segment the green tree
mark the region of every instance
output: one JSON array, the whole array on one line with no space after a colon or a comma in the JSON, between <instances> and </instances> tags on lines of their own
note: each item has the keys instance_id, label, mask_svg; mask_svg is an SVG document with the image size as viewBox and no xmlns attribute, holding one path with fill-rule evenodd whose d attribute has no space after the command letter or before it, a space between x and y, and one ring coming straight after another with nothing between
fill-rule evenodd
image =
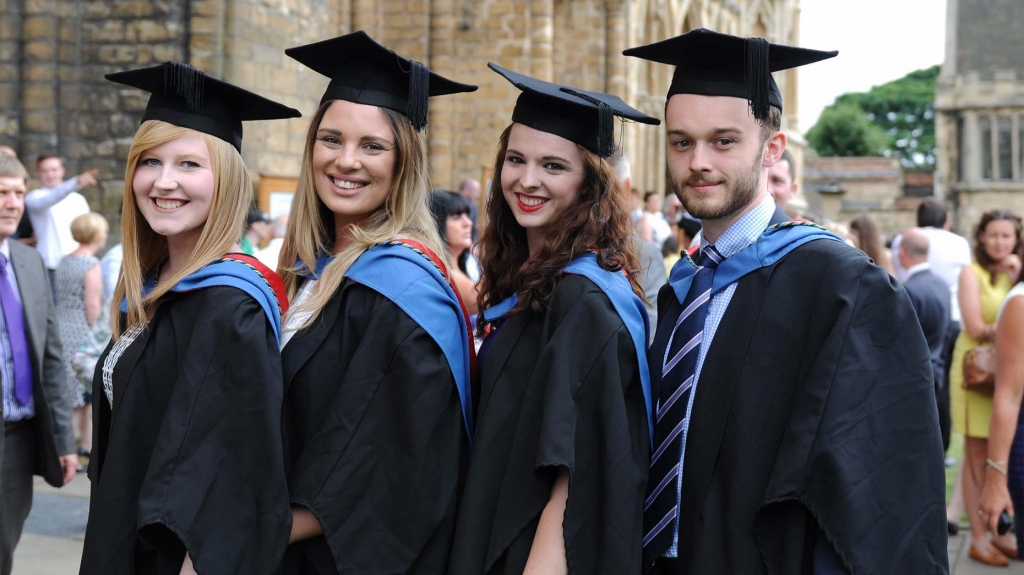
<instances>
[{"instance_id":1,"label":"green tree","mask_svg":"<svg viewBox=\"0 0 1024 575\"><path fill-rule=\"evenodd\" d=\"M830 106L823 110L817 122L807 133L808 144L821 156L874 156L882 154L887 142L886 137L881 128L874 124L858 106L849 104Z\"/></svg>"},{"instance_id":2,"label":"green tree","mask_svg":"<svg viewBox=\"0 0 1024 575\"><path fill-rule=\"evenodd\" d=\"M937 65L926 69L915 71L899 79L872 88L866 92L841 94L827 110L852 106L860 109L865 117L882 131L886 143L879 151L882 155L898 157L905 168L913 170L932 171L935 165L934 97L936 79L941 68ZM833 153L818 149L820 155L849 155L841 152ZM808 132L808 139L819 123ZM873 144L860 147L872 148Z\"/></svg>"}]
</instances>

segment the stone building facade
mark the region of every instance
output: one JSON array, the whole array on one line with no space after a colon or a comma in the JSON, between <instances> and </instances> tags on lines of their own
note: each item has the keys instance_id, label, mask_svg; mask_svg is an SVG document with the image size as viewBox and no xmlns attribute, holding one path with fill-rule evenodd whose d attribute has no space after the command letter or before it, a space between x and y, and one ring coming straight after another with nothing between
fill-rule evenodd
<instances>
[{"instance_id":1,"label":"stone building facade","mask_svg":"<svg viewBox=\"0 0 1024 575\"><path fill-rule=\"evenodd\" d=\"M930 175L903 171L899 159L882 157L818 157L806 159L803 176L810 211L822 221L849 222L862 215L868 215L874 219L885 239L889 240L906 228L916 225L916 210L922 196L932 196Z\"/></svg>"},{"instance_id":2,"label":"stone building facade","mask_svg":"<svg viewBox=\"0 0 1024 575\"><path fill-rule=\"evenodd\" d=\"M247 123L243 156L254 176L294 177L298 174L305 132L327 80L283 55L285 48L360 29L405 56L422 61L442 75L481 86L477 93L435 99L431 104L427 137L434 185L452 189L464 177L484 178L493 164L498 136L507 123L519 91L485 67L488 60L530 75L583 88L617 94L649 115L661 118L673 68L620 55L625 48L659 40L699 27L765 38L776 43L799 44L799 0L0 0L0 143L10 143L26 160L47 149L67 157L69 174L91 167L100 167L101 187L85 191L94 209L114 216L124 189L124 160L146 100L146 94L106 82L102 74L172 59L187 61L204 71L300 109L307 119ZM664 128L626 125L622 141L632 160L635 186L641 191L666 189ZM784 128L795 130L798 109L796 70L775 74L784 96ZM802 139L792 131L790 142L801 168Z\"/></svg>"},{"instance_id":3,"label":"stone building facade","mask_svg":"<svg viewBox=\"0 0 1024 575\"><path fill-rule=\"evenodd\" d=\"M961 233L969 235L985 210L1008 209L1024 216L1024 3L1019 0L947 0L946 56L937 82L936 97L937 182L939 194L957 210L953 226Z\"/></svg>"}]
</instances>

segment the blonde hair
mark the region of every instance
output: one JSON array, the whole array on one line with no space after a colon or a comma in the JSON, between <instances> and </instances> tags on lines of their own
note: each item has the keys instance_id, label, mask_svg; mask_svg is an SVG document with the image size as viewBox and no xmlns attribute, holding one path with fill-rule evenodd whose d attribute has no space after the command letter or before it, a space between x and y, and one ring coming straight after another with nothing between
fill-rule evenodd
<instances>
[{"instance_id":1,"label":"blonde hair","mask_svg":"<svg viewBox=\"0 0 1024 575\"><path fill-rule=\"evenodd\" d=\"M210 213L195 247L179 271L172 276L161 280L148 295L143 296L143 283L146 277L155 272L168 256L167 240L152 229L139 210L133 189L133 176L140 157L145 151L189 134L195 131L157 120L143 122L135 135L128 156L122 209L121 228L124 257L121 272L111 303L112 330L115 341L122 331L118 321L120 304L123 298L127 298L127 318L125 330L147 322L147 309L182 279L229 252L241 236L247 210L253 199L253 189L251 180L239 153L231 144L208 134L203 135L209 150L214 182Z\"/></svg>"},{"instance_id":2,"label":"blonde hair","mask_svg":"<svg viewBox=\"0 0 1024 575\"><path fill-rule=\"evenodd\" d=\"M28 178L28 173L23 164L19 161L17 157L0 153L0 177L13 178L22 178L27 184Z\"/></svg>"},{"instance_id":3,"label":"blonde hair","mask_svg":"<svg viewBox=\"0 0 1024 575\"><path fill-rule=\"evenodd\" d=\"M289 310L288 315L310 315L299 329L309 327L340 286L349 267L365 251L374 245L398 237L406 237L418 241L440 257L446 253L436 230L428 205L430 186L424 141L405 116L386 108L379 108L396 140L396 155L391 188L383 204L359 224L350 225L346 230L353 240L339 252L335 253L336 235L334 215L320 199L316 191L312 167L312 156L319 124L333 100L322 104L312 119L307 135L302 166L280 258L280 262L303 262L303 266L283 266L279 271L287 287L289 298L295 297L303 275L314 272L317 256L331 253L336 257L325 269L307 301Z\"/></svg>"},{"instance_id":4,"label":"blonde hair","mask_svg":"<svg viewBox=\"0 0 1024 575\"><path fill-rule=\"evenodd\" d=\"M95 212L91 212L77 217L71 222L70 229L73 239L80 244L88 244L93 242L101 233L106 235L109 231L109 224L103 216Z\"/></svg>"}]
</instances>

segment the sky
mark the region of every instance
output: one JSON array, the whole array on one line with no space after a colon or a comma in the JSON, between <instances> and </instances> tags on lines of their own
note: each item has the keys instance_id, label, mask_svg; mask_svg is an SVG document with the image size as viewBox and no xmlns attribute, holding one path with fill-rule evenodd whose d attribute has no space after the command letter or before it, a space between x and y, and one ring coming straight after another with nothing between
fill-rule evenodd
<instances>
[{"instance_id":1,"label":"sky","mask_svg":"<svg viewBox=\"0 0 1024 575\"><path fill-rule=\"evenodd\" d=\"M944 56L946 0L801 0L800 46L809 48L840 51L836 58L802 67L799 74L799 116L800 130L805 132L814 124L823 108L832 103L836 96L848 92L864 92L877 85L900 78L910 72L942 63Z\"/></svg>"}]
</instances>

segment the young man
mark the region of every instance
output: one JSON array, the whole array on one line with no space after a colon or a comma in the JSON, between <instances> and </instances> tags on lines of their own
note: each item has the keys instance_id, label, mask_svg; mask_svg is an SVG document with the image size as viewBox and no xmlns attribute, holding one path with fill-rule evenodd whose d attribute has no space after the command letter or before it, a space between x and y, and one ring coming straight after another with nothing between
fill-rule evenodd
<instances>
[{"instance_id":1,"label":"young man","mask_svg":"<svg viewBox=\"0 0 1024 575\"><path fill-rule=\"evenodd\" d=\"M61 259L76 248L78 244L71 236L70 225L75 218L90 211L87 201L78 191L85 187L97 185L98 170L91 170L64 181L65 169L62 157L51 154L42 154L37 159L36 168L43 187L30 192L24 197L25 210L28 215L37 239L36 247L43 259L49 272L52 287L53 276Z\"/></svg>"},{"instance_id":2,"label":"young man","mask_svg":"<svg viewBox=\"0 0 1024 575\"><path fill-rule=\"evenodd\" d=\"M33 249L8 239L16 230L24 209L27 173L21 163L15 158L0 153L0 317L0 414L3 420L3 429L0 435L0 575L10 575L12 568L13 554L32 504L33 474L41 475L51 486L62 487L74 477L78 464L71 428L71 408L68 396L56 315L43 261Z\"/></svg>"},{"instance_id":3,"label":"young man","mask_svg":"<svg viewBox=\"0 0 1024 575\"><path fill-rule=\"evenodd\" d=\"M626 54L677 66L666 104L667 161L674 190L689 213L703 222L698 266L678 264L659 298L660 323L648 357L658 400L652 458L644 514L644 560L658 574L725 573L797 575L855 573L947 573L943 467L928 349L907 294L868 258L818 227L789 221L767 192L767 174L786 148L786 134L780 131L782 98L769 73L833 57L836 53L800 49L700 29L656 44L627 50Z\"/></svg>"}]
</instances>

